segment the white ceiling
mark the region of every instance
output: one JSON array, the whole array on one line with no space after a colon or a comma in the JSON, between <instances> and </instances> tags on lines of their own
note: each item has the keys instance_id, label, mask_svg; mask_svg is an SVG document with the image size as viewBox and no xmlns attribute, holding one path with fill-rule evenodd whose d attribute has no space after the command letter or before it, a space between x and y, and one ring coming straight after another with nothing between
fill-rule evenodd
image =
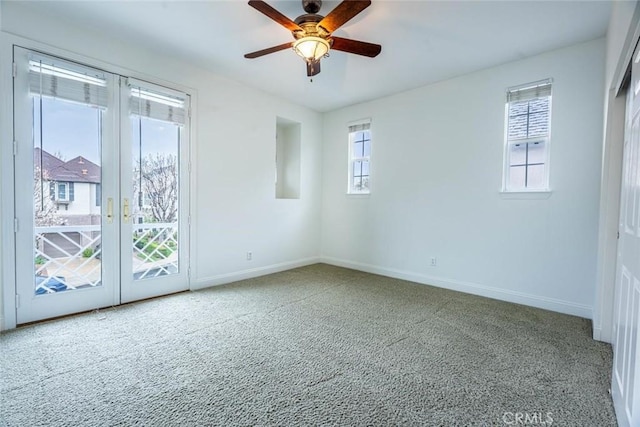
<instances>
[{"instance_id":1,"label":"white ceiling","mask_svg":"<svg viewBox=\"0 0 640 427\"><path fill-rule=\"evenodd\" d=\"M303 61L289 49L256 59L244 59L243 54L291 41L292 37L288 31L240 0L212 1L111 1L59 1L29 2L27 7L34 7L55 18L106 33L111 37L135 39L145 48L185 60L224 76L277 95L319 111L326 111L391 94L562 47L605 36L611 5L609 1L420 1L374 0L371 6L337 31L334 35L382 44L382 54L373 59L335 51L322 62L322 72L310 82ZM267 2L291 19L303 13L300 0L279 0ZM320 14L325 15L337 5L339 1L324 1Z\"/></svg>"}]
</instances>

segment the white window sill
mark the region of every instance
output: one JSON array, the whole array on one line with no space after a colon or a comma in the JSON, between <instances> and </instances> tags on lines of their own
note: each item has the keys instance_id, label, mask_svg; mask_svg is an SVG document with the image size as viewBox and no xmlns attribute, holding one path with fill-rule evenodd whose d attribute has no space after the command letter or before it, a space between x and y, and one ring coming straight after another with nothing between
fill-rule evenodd
<instances>
[{"instance_id":1,"label":"white window sill","mask_svg":"<svg viewBox=\"0 0 640 427\"><path fill-rule=\"evenodd\" d=\"M346 193L346 197L349 198L368 198L370 197L370 193Z\"/></svg>"},{"instance_id":2,"label":"white window sill","mask_svg":"<svg viewBox=\"0 0 640 427\"><path fill-rule=\"evenodd\" d=\"M501 198L504 199L534 200L549 199L553 191L549 190L535 190L515 191L501 190L499 193Z\"/></svg>"}]
</instances>

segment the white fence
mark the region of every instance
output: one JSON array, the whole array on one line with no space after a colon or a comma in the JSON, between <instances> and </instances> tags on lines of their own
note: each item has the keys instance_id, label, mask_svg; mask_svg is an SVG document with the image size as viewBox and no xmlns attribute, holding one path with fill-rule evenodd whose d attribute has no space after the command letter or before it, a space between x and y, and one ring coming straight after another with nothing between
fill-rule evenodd
<instances>
[{"instance_id":1,"label":"white fence","mask_svg":"<svg viewBox=\"0 0 640 427\"><path fill-rule=\"evenodd\" d=\"M41 294L97 286L101 285L102 260L101 225L86 225L84 226L67 226L35 227L35 242L34 249L35 257L34 268L36 293ZM178 271L178 227L177 223L156 223L134 224L132 236L133 276L136 280L172 274ZM124 254L128 252L125 247Z\"/></svg>"}]
</instances>

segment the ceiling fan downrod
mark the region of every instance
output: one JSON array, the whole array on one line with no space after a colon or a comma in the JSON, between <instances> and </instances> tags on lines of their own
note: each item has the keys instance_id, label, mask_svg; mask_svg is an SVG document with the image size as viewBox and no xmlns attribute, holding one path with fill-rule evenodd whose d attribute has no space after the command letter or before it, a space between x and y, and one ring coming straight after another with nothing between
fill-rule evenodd
<instances>
[{"instance_id":1,"label":"ceiling fan downrod","mask_svg":"<svg viewBox=\"0 0 640 427\"><path fill-rule=\"evenodd\" d=\"M317 14L320 10L322 5L322 1L320 0L302 0L302 5L304 10L309 14Z\"/></svg>"}]
</instances>

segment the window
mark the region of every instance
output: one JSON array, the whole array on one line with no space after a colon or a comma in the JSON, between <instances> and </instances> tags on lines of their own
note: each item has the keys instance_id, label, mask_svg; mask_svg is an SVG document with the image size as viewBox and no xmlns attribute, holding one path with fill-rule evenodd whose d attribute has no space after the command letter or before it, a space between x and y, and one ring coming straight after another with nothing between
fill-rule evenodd
<instances>
[{"instance_id":1,"label":"window","mask_svg":"<svg viewBox=\"0 0 640 427\"><path fill-rule=\"evenodd\" d=\"M370 194L370 166L371 144L371 139L370 120L353 123L349 127L349 155L348 194Z\"/></svg>"},{"instance_id":2,"label":"window","mask_svg":"<svg viewBox=\"0 0 640 427\"><path fill-rule=\"evenodd\" d=\"M74 182L50 182L50 191L51 199L59 203L74 202Z\"/></svg>"},{"instance_id":3,"label":"window","mask_svg":"<svg viewBox=\"0 0 640 427\"><path fill-rule=\"evenodd\" d=\"M61 201L68 201L67 184L65 183L58 183L57 186L57 199Z\"/></svg>"},{"instance_id":4,"label":"window","mask_svg":"<svg viewBox=\"0 0 640 427\"><path fill-rule=\"evenodd\" d=\"M96 207L100 207L101 205L102 194L101 185L100 183L97 183L95 187L95 205Z\"/></svg>"},{"instance_id":5,"label":"window","mask_svg":"<svg viewBox=\"0 0 640 427\"><path fill-rule=\"evenodd\" d=\"M549 191L549 158L551 103L551 80L549 79L508 89L506 103L506 126L505 163L503 175L503 191Z\"/></svg>"}]
</instances>

